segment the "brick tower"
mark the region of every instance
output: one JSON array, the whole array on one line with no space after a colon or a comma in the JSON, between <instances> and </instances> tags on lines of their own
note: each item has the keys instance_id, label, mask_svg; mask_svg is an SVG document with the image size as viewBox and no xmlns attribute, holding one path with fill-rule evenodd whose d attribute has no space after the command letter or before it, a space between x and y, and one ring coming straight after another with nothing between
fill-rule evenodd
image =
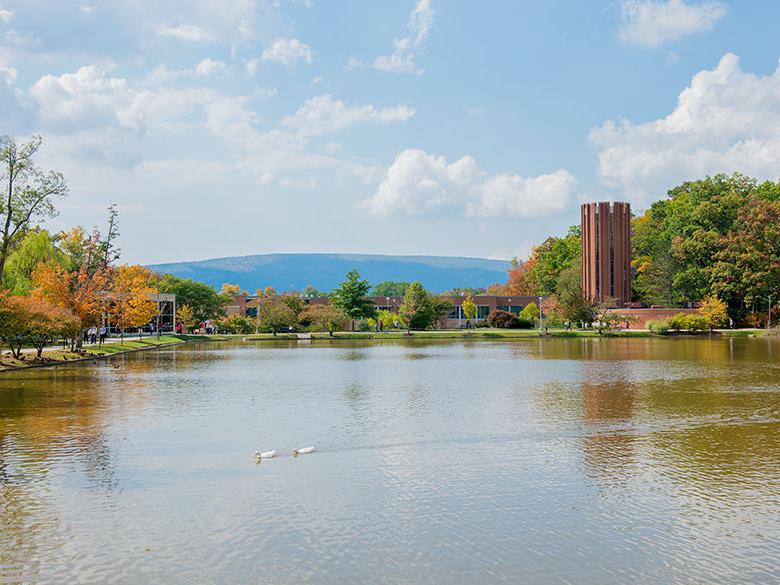
<instances>
[{"instance_id":1,"label":"brick tower","mask_svg":"<svg viewBox=\"0 0 780 585\"><path fill-rule=\"evenodd\" d=\"M630 204L625 202L595 202L582 204L581 211L582 251L582 286L585 299L601 302L612 297L619 308L631 301Z\"/></svg>"}]
</instances>

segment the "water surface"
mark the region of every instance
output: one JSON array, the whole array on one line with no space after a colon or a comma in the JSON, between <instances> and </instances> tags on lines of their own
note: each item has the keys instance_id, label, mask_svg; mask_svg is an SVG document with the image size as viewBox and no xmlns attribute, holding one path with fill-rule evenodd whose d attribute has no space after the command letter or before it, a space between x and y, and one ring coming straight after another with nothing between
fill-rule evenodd
<instances>
[{"instance_id":1,"label":"water surface","mask_svg":"<svg viewBox=\"0 0 780 585\"><path fill-rule=\"evenodd\" d=\"M205 343L129 355L91 365L0 375L0 583L313 583L462 584L485 583L777 583L780 577L780 339L649 339L525 339L514 342ZM255 465L251 454L257 449L276 449L284 456ZM316 454L292 458L291 449L316 444Z\"/></svg>"}]
</instances>

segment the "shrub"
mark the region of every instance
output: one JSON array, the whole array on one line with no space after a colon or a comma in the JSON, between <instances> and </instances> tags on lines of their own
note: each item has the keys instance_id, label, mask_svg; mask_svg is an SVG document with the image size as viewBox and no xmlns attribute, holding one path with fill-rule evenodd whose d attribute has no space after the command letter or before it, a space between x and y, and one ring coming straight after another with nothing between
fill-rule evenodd
<instances>
[{"instance_id":1,"label":"shrub","mask_svg":"<svg viewBox=\"0 0 780 585\"><path fill-rule=\"evenodd\" d=\"M654 320L648 321L647 325L649 330L654 333L660 335L666 335L671 327L669 320L660 319L658 320Z\"/></svg>"},{"instance_id":2,"label":"shrub","mask_svg":"<svg viewBox=\"0 0 780 585\"><path fill-rule=\"evenodd\" d=\"M678 313L670 318L668 320L669 327L674 330L679 332L682 329L687 329L686 314L682 313Z\"/></svg>"},{"instance_id":3,"label":"shrub","mask_svg":"<svg viewBox=\"0 0 780 585\"><path fill-rule=\"evenodd\" d=\"M709 330L709 322L707 318L701 315L697 314L690 314L685 316L685 321L686 329L691 332L696 332L705 331Z\"/></svg>"},{"instance_id":4,"label":"shrub","mask_svg":"<svg viewBox=\"0 0 780 585\"><path fill-rule=\"evenodd\" d=\"M518 319L512 313L501 310L494 310L487 316L487 321L490 326L496 328L518 328Z\"/></svg>"},{"instance_id":5,"label":"shrub","mask_svg":"<svg viewBox=\"0 0 780 585\"><path fill-rule=\"evenodd\" d=\"M478 328L487 328L489 327L489 323L485 320L480 320L475 323L475 327Z\"/></svg>"},{"instance_id":6,"label":"shrub","mask_svg":"<svg viewBox=\"0 0 780 585\"><path fill-rule=\"evenodd\" d=\"M216 322L217 327L220 332L231 334L249 334L255 332L255 324L253 320L247 317L238 315L232 315Z\"/></svg>"},{"instance_id":7,"label":"shrub","mask_svg":"<svg viewBox=\"0 0 780 585\"><path fill-rule=\"evenodd\" d=\"M520 317L516 319L517 324L517 328L522 329L534 329L535 325L534 321Z\"/></svg>"}]
</instances>

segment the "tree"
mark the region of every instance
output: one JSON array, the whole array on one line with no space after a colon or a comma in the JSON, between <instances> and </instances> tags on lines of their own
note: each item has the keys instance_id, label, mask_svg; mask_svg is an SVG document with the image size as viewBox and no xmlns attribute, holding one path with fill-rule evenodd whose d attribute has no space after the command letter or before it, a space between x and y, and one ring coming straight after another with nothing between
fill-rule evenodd
<instances>
[{"instance_id":1,"label":"tree","mask_svg":"<svg viewBox=\"0 0 780 585\"><path fill-rule=\"evenodd\" d=\"M32 273L39 263L49 261L61 262L61 255L55 246L54 240L47 230L30 229L19 242L8 258L3 277L2 288L6 288L16 295L28 295L32 287Z\"/></svg>"},{"instance_id":2,"label":"tree","mask_svg":"<svg viewBox=\"0 0 780 585\"><path fill-rule=\"evenodd\" d=\"M332 336L334 331L341 330L345 328L348 318L346 314L342 311L334 306L322 304L308 306L303 312L301 316L301 322L305 320L308 324L308 328L312 331L327 331Z\"/></svg>"},{"instance_id":3,"label":"tree","mask_svg":"<svg viewBox=\"0 0 780 585\"><path fill-rule=\"evenodd\" d=\"M408 287L402 303L399 309L399 315L409 330L423 330L429 328L440 318L452 310L453 305L451 301L445 297L431 296L424 288L420 282L414 282Z\"/></svg>"},{"instance_id":4,"label":"tree","mask_svg":"<svg viewBox=\"0 0 780 585\"><path fill-rule=\"evenodd\" d=\"M148 269L139 265L125 265L119 266L114 277L111 298L112 313L116 319L122 339L126 327L139 329L139 340L142 335L142 327L150 323L157 314L158 308L153 296L157 291L152 285L152 272Z\"/></svg>"},{"instance_id":5,"label":"tree","mask_svg":"<svg viewBox=\"0 0 780 585\"><path fill-rule=\"evenodd\" d=\"M183 332L187 333L190 332L197 322L194 316L192 309L187 304L183 304L178 307L177 312L177 319L181 322L182 326Z\"/></svg>"},{"instance_id":6,"label":"tree","mask_svg":"<svg viewBox=\"0 0 780 585\"><path fill-rule=\"evenodd\" d=\"M375 285L371 293L373 296L382 297L403 297L411 283L406 281L384 281Z\"/></svg>"},{"instance_id":7,"label":"tree","mask_svg":"<svg viewBox=\"0 0 780 585\"><path fill-rule=\"evenodd\" d=\"M317 289L313 285L309 284L304 289L301 294L302 294L303 298L317 298L326 297L327 293L322 292Z\"/></svg>"},{"instance_id":8,"label":"tree","mask_svg":"<svg viewBox=\"0 0 780 585\"><path fill-rule=\"evenodd\" d=\"M255 331L255 325L249 317L238 315L231 315L223 319L217 321L217 326L220 332L231 334L249 334Z\"/></svg>"},{"instance_id":9,"label":"tree","mask_svg":"<svg viewBox=\"0 0 780 585\"><path fill-rule=\"evenodd\" d=\"M106 294L110 277L109 269L100 269L91 274L84 265L79 270L68 271L55 263L40 263L32 274L33 294L69 311L79 319L79 332L98 323L102 314L106 307ZM72 351L81 347L82 337L79 333L70 338Z\"/></svg>"},{"instance_id":10,"label":"tree","mask_svg":"<svg viewBox=\"0 0 780 585\"><path fill-rule=\"evenodd\" d=\"M4 343L8 344L13 356L18 359L22 359L22 347L29 344L35 348L37 357L41 359L43 349L62 335L77 335L79 331L79 320L71 313L65 309L55 306L39 298L4 295L0 297L0 338Z\"/></svg>"},{"instance_id":11,"label":"tree","mask_svg":"<svg viewBox=\"0 0 780 585\"><path fill-rule=\"evenodd\" d=\"M42 145L42 137L34 136L27 142L19 146L11 136L1 136L0 141L0 185L0 254L0 282L2 282L6 262L14 242L35 219L54 216L55 211L52 201L54 197L66 195L68 189L62 174L52 171L45 173L36 167L33 159Z\"/></svg>"},{"instance_id":12,"label":"tree","mask_svg":"<svg viewBox=\"0 0 780 585\"><path fill-rule=\"evenodd\" d=\"M510 329L519 328L520 324L517 317L513 314L507 311L501 310L494 310L487 316L487 321L491 328L505 328Z\"/></svg>"},{"instance_id":13,"label":"tree","mask_svg":"<svg viewBox=\"0 0 780 585\"><path fill-rule=\"evenodd\" d=\"M242 288L238 284L224 283L221 288L220 294L231 298L236 296L240 294Z\"/></svg>"},{"instance_id":14,"label":"tree","mask_svg":"<svg viewBox=\"0 0 780 585\"><path fill-rule=\"evenodd\" d=\"M287 305L282 302L276 301L264 302L259 308L258 317L258 325L261 330L273 332L274 337L280 331L289 327L296 325L298 320L296 315Z\"/></svg>"},{"instance_id":15,"label":"tree","mask_svg":"<svg viewBox=\"0 0 780 585\"><path fill-rule=\"evenodd\" d=\"M727 304L715 296L711 295L702 300L697 311L706 321L708 329L711 331L728 323L728 309Z\"/></svg>"},{"instance_id":16,"label":"tree","mask_svg":"<svg viewBox=\"0 0 780 585\"><path fill-rule=\"evenodd\" d=\"M376 313L376 307L372 301L366 298L370 289L370 283L366 280L361 280L360 275L357 271L353 269L347 273L346 278L333 292L331 297L331 301L334 306L342 311L352 320L374 317Z\"/></svg>"},{"instance_id":17,"label":"tree","mask_svg":"<svg viewBox=\"0 0 780 585\"><path fill-rule=\"evenodd\" d=\"M540 318L540 313L538 305L533 302L531 302L523 308L519 316L524 319L532 321L536 321Z\"/></svg>"},{"instance_id":18,"label":"tree","mask_svg":"<svg viewBox=\"0 0 780 585\"><path fill-rule=\"evenodd\" d=\"M464 300L461 306L462 311L466 318L469 323L475 319L477 314L477 306L472 295L470 293Z\"/></svg>"},{"instance_id":19,"label":"tree","mask_svg":"<svg viewBox=\"0 0 780 585\"><path fill-rule=\"evenodd\" d=\"M728 300L732 307L749 306L766 301L771 294L776 297L780 289L780 202L767 201L758 197L751 197L747 206L739 211L733 230L721 240L712 269L712 292L724 300Z\"/></svg>"},{"instance_id":20,"label":"tree","mask_svg":"<svg viewBox=\"0 0 780 585\"><path fill-rule=\"evenodd\" d=\"M224 317L226 313L224 298L218 294L214 288L206 284L188 279L179 278L167 273L152 284L162 293L176 294L177 304L185 304L189 306L197 322L204 322L209 319L215 320Z\"/></svg>"}]
</instances>

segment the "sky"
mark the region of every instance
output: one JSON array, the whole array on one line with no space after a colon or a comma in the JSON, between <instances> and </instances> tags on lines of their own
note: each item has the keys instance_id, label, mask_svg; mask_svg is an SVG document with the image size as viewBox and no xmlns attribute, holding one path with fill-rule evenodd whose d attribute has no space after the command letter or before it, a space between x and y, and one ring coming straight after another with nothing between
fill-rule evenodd
<instances>
[{"instance_id":1,"label":"sky","mask_svg":"<svg viewBox=\"0 0 780 585\"><path fill-rule=\"evenodd\" d=\"M579 203L590 200L628 200L636 213L683 181L735 170L763 180L780 178L780 38L776 33L780 3L768 1L668 0L541 1L389 0L0 0L0 133L23 139L37 133L44 137L39 166L63 172L71 190L51 228L105 226L109 204L119 206L123 260L147 263L283 252L368 253L506 258L527 256L533 246L579 222Z\"/></svg>"}]
</instances>

